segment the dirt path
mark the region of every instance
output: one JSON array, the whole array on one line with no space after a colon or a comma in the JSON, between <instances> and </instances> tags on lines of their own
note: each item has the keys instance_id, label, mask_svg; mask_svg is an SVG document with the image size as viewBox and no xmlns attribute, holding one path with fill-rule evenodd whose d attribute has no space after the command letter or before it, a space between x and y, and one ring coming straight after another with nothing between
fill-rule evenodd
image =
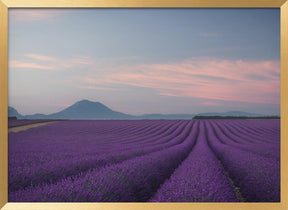
<instances>
[{"instance_id":1,"label":"dirt path","mask_svg":"<svg viewBox=\"0 0 288 210\"><path fill-rule=\"evenodd\" d=\"M37 123L26 125L20 126L9 128L8 127L8 132L18 132L23 131L28 129L37 127L53 123L60 122L58 121L52 121L48 122Z\"/></svg>"}]
</instances>

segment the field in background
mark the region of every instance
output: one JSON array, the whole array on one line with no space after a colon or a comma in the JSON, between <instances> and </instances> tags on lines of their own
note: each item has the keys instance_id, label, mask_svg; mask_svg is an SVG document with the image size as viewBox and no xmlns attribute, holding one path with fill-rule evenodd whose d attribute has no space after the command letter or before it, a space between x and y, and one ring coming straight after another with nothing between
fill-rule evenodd
<instances>
[{"instance_id":1,"label":"field in background","mask_svg":"<svg viewBox=\"0 0 288 210\"><path fill-rule=\"evenodd\" d=\"M280 119L223 120L100 120L82 121L78 120L57 122L17 133L9 133L8 141L9 145L8 164L9 202L33 201L98 202L138 201L165 202L280 202Z\"/></svg>"}]
</instances>

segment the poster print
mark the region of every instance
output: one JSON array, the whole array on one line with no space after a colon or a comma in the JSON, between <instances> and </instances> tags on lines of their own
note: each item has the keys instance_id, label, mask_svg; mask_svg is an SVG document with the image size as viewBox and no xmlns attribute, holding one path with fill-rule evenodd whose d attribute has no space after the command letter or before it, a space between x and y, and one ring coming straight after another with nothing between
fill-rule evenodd
<instances>
[{"instance_id":1,"label":"poster print","mask_svg":"<svg viewBox=\"0 0 288 210\"><path fill-rule=\"evenodd\" d=\"M9 9L9 73L8 202L15 202L218 202L280 202L280 9L74 9Z\"/></svg>"}]
</instances>

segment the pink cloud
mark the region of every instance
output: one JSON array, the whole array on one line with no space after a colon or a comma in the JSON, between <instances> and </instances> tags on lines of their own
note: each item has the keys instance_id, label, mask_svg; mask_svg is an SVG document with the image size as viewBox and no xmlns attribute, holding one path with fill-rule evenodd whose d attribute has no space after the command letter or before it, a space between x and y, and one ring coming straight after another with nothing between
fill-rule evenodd
<instances>
[{"instance_id":1,"label":"pink cloud","mask_svg":"<svg viewBox=\"0 0 288 210\"><path fill-rule=\"evenodd\" d=\"M82 68L86 66L91 66L94 62L90 57L80 56L76 56L68 58L58 58L44 55L36 54L25 54L23 60L13 60L9 61L9 67L14 68L32 69L45 70L62 70L74 68ZM34 62L29 62L31 61L32 58Z\"/></svg>"},{"instance_id":2,"label":"pink cloud","mask_svg":"<svg viewBox=\"0 0 288 210\"><path fill-rule=\"evenodd\" d=\"M181 97L179 95L174 93L168 92L160 92L159 95L166 96L177 97Z\"/></svg>"},{"instance_id":3,"label":"pink cloud","mask_svg":"<svg viewBox=\"0 0 288 210\"><path fill-rule=\"evenodd\" d=\"M92 65L94 62L92 58L88 56L77 56L73 58L73 60L72 58L70 62L73 64L88 65Z\"/></svg>"},{"instance_id":4,"label":"pink cloud","mask_svg":"<svg viewBox=\"0 0 288 210\"><path fill-rule=\"evenodd\" d=\"M55 70L55 67L53 66L41 65L36 63L32 63L17 61L10 61L9 63L9 67L14 68L25 68L32 69L49 70Z\"/></svg>"},{"instance_id":5,"label":"pink cloud","mask_svg":"<svg viewBox=\"0 0 288 210\"><path fill-rule=\"evenodd\" d=\"M16 9L12 8L14 9L9 10L9 19L12 23L15 22L28 22L43 21L47 21L51 22L57 20L55 19L65 13L69 12L69 10L57 9L35 9L37 8L29 9Z\"/></svg>"},{"instance_id":6,"label":"pink cloud","mask_svg":"<svg viewBox=\"0 0 288 210\"><path fill-rule=\"evenodd\" d=\"M90 75L88 84L107 85L118 84L134 86L154 89L159 95L185 97L192 98L196 97L200 98L242 102L255 103L263 103L280 104L280 61L251 61L215 59L210 58L190 59L178 62L170 63L146 64L127 65L117 66L108 69L103 73L95 75Z\"/></svg>"},{"instance_id":7,"label":"pink cloud","mask_svg":"<svg viewBox=\"0 0 288 210\"><path fill-rule=\"evenodd\" d=\"M25 57L26 57L42 61L54 61L57 59L49 56L48 56L36 54L26 54Z\"/></svg>"}]
</instances>

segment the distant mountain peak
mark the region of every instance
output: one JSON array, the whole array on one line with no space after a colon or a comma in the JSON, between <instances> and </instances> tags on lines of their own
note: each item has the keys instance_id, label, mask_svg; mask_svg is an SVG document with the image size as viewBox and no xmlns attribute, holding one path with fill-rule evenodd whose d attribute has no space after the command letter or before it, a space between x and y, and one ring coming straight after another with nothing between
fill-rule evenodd
<instances>
[{"instance_id":1,"label":"distant mountain peak","mask_svg":"<svg viewBox=\"0 0 288 210\"><path fill-rule=\"evenodd\" d=\"M80 101L79 101L59 112L52 114L48 115L47 117L51 119L128 119L133 118L133 116L118 112L111 109L103 104L99 102L95 102L85 99Z\"/></svg>"},{"instance_id":2,"label":"distant mountain peak","mask_svg":"<svg viewBox=\"0 0 288 210\"><path fill-rule=\"evenodd\" d=\"M77 105L80 106L78 105L86 106L84 105L91 106L101 106L109 108L100 102L96 102L85 99L80 101L79 101L73 104L72 107L73 105Z\"/></svg>"},{"instance_id":3,"label":"distant mountain peak","mask_svg":"<svg viewBox=\"0 0 288 210\"><path fill-rule=\"evenodd\" d=\"M96 102L85 99L81 100L75 103L76 104L102 104L100 102Z\"/></svg>"},{"instance_id":4,"label":"distant mountain peak","mask_svg":"<svg viewBox=\"0 0 288 210\"><path fill-rule=\"evenodd\" d=\"M95 102L91 101L84 99L86 100L82 100L75 103L71 106L63 110L64 111L73 110L79 112L91 112L91 113L95 112L112 111L112 110L103 104L99 102Z\"/></svg>"},{"instance_id":5,"label":"distant mountain peak","mask_svg":"<svg viewBox=\"0 0 288 210\"><path fill-rule=\"evenodd\" d=\"M14 108L10 106L8 106L8 116L11 117L18 117L16 118L22 117L15 108Z\"/></svg>"}]
</instances>

